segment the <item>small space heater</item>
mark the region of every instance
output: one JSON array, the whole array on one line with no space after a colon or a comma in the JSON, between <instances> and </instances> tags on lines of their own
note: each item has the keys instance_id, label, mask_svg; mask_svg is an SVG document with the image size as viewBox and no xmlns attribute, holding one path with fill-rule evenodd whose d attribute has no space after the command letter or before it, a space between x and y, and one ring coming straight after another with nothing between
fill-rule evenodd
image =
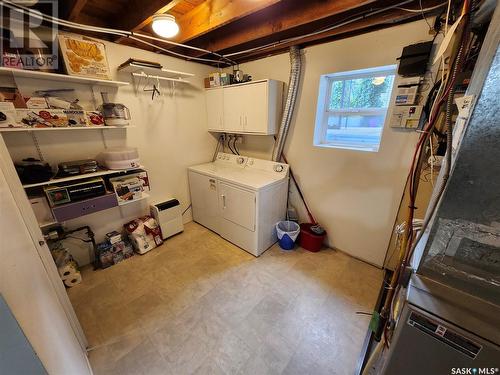
<instances>
[{"instance_id":1,"label":"small space heater","mask_svg":"<svg viewBox=\"0 0 500 375\"><path fill-rule=\"evenodd\" d=\"M162 234L162 238L165 239L183 231L184 227L183 228L182 214L180 204L178 200L173 198L165 201L153 204L150 208L151 210L151 214L160 226Z\"/></svg>"}]
</instances>

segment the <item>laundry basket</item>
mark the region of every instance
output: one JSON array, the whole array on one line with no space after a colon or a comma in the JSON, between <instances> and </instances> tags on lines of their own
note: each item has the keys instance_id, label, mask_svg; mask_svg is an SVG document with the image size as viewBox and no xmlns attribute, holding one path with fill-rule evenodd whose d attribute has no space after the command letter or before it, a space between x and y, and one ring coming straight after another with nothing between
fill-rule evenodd
<instances>
[{"instance_id":1,"label":"laundry basket","mask_svg":"<svg viewBox=\"0 0 500 375\"><path fill-rule=\"evenodd\" d=\"M290 221L279 221L276 225L277 234L279 242L280 247L285 250L291 250L294 248L295 242L300 232L300 226L296 222Z\"/></svg>"}]
</instances>

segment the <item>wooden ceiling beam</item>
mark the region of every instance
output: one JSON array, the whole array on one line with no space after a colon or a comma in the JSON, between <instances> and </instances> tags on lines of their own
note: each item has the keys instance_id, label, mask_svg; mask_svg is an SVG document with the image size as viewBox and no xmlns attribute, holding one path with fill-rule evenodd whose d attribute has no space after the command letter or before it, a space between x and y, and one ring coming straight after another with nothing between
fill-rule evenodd
<instances>
[{"instance_id":1,"label":"wooden ceiling beam","mask_svg":"<svg viewBox=\"0 0 500 375\"><path fill-rule=\"evenodd\" d=\"M258 39L270 37L274 34L298 27L360 7L368 5L375 2L377 0L339 0L335 1L313 0L290 3L281 3L270 10L270 14L255 15L248 17L237 25L230 25L230 30L222 30L216 34L210 35L206 40L193 43L198 47L217 52L232 48Z\"/></svg>"},{"instance_id":2,"label":"wooden ceiling beam","mask_svg":"<svg viewBox=\"0 0 500 375\"><path fill-rule=\"evenodd\" d=\"M282 0L241 0L237 1L231 0L207 0L187 13L177 20L180 29L179 33L174 40L179 43L183 43L190 40L205 34L229 23L236 21L244 17L280 2Z\"/></svg>"},{"instance_id":3,"label":"wooden ceiling beam","mask_svg":"<svg viewBox=\"0 0 500 375\"><path fill-rule=\"evenodd\" d=\"M67 18L70 21L75 22L78 18L81 12L85 6L87 2L87 0L72 0L70 3L69 8L69 12Z\"/></svg>"},{"instance_id":4,"label":"wooden ceiling beam","mask_svg":"<svg viewBox=\"0 0 500 375\"><path fill-rule=\"evenodd\" d=\"M153 15L158 13L165 14L184 0L154 0L150 1L138 0L130 0L124 13L128 15L112 23L114 28L130 31L136 31L140 30L151 23Z\"/></svg>"},{"instance_id":5,"label":"wooden ceiling beam","mask_svg":"<svg viewBox=\"0 0 500 375\"><path fill-rule=\"evenodd\" d=\"M291 42L279 44L271 48L254 51L240 56L239 58L234 58L239 62L245 62L284 52L290 47L294 45L308 46L320 43L325 43L366 32L388 27L405 22L410 22L422 16L395 9L376 16L354 22L326 32Z\"/></svg>"}]
</instances>

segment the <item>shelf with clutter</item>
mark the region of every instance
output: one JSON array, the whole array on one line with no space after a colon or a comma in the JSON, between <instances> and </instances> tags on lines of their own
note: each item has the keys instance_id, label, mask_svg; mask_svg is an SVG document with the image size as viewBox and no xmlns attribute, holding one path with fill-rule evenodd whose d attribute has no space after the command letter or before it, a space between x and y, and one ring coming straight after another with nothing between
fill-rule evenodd
<instances>
[{"instance_id":1,"label":"shelf with clutter","mask_svg":"<svg viewBox=\"0 0 500 375\"><path fill-rule=\"evenodd\" d=\"M69 126L67 127L56 127L36 128L28 127L4 128L0 128L0 132L6 132L4 133L15 132L21 132L44 131L68 131L91 130L102 130L117 129L121 129L134 128L134 126Z\"/></svg>"},{"instance_id":2,"label":"shelf with clutter","mask_svg":"<svg viewBox=\"0 0 500 375\"><path fill-rule=\"evenodd\" d=\"M35 236L43 238L49 246L63 282L69 288L82 281L77 267L92 263L97 268L106 268L131 256L136 252L142 254L162 243L162 237L159 225L161 215L156 219L149 216L150 188L148 172L140 162L137 149L127 146L127 132L118 130L131 128L129 108L113 99L120 88L131 86L131 82L112 80L104 45L98 41L60 34L59 43L63 66L33 70L26 66L14 65L0 67L0 163L6 166L17 198L28 211L33 210L34 216L29 222ZM129 74L147 83L141 75L154 76L158 79L170 81L173 90L177 83L187 82L194 74L166 69L141 68L141 73L131 64ZM92 249L77 249L68 238L92 243ZM11 61L7 53L2 63L16 60L23 53L18 50ZM182 228L180 206L176 207L176 218ZM84 132L87 130L101 130L101 132ZM119 129L108 134L107 129ZM66 131L85 131L76 134ZM80 48L84 49L82 54L77 54ZM157 82L156 91L161 87Z\"/></svg>"},{"instance_id":3,"label":"shelf with clutter","mask_svg":"<svg viewBox=\"0 0 500 375\"><path fill-rule=\"evenodd\" d=\"M89 110L89 106L83 107L73 88L67 88L43 90L36 90L29 96L22 95L17 87L0 87L0 132L15 132L24 131L86 129L111 129L124 128L130 126L130 113L127 107L120 103L111 103L106 92L101 92L102 104Z\"/></svg>"},{"instance_id":4,"label":"shelf with clutter","mask_svg":"<svg viewBox=\"0 0 500 375\"><path fill-rule=\"evenodd\" d=\"M46 181L28 184L23 184L23 188L27 189L35 187L73 181L84 179L97 177L111 175L124 174L130 172L140 170L145 168L143 166L139 166L134 168L122 169L116 170L99 168L95 172L91 172L82 174L78 174L70 176L57 178L52 178Z\"/></svg>"},{"instance_id":5,"label":"shelf with clutter","mask_svg":"<svg viewBox=\"0 0 500 375\"><path fill-rule=\"evenodd\" d=\"M30 200L40 226L46 226L47 223L67 221L99 211L140 201L147 200L150 186L147 172L140 163L137 148L108 148L94 159L89 159L73 161L66 161L58 164L55 175L54 168L46 162L31 158L15 163L16 170Z\"/></svg>"},{"instance_id":6,"label":"shelf with clutter","mask_svg":"<svg viewBox=\"0 0 500 375\"><path fill-rule=\"evenodd\" d=\"M117 87L126 86L130 84L129 82L94 78L91 77L75 76L64 74L47 72L36 70L32 70L8 67L0 67L0 76L9 76L25 78L37 79L60 82L69 83L106 86Z\"/></svg>"}]
</instances>

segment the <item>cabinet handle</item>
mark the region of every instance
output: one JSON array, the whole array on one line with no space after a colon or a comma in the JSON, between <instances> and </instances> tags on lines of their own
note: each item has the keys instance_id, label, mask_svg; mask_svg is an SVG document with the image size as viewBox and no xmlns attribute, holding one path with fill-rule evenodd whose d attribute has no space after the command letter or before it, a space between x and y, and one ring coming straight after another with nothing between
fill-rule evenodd
<instances>
[{"instance_id":1,"label":"cabinet handle","mask_svg":"<svg viewBox=\"0 0 500 375\"><path fill-rule=\"evenodd\" d=\"M221 194L222 199L223 203L223 209L226 209L226 198L224 194Z\"/></svg>"},{"instance_id":2,"label":"cabinet handle","mask_svg":"<svg viewBox=\"0 0 500 375\"><path fill-rule=\"evenodd\" d=\"M244 125L246 128L247 124L247 117L245 114L245 120Z\"/></svg>"},{"instance_id":3,"label":"cabinet handle","mask_svg":"<svg viewBox=\"0 0 500 375\"><path fill-rule=\"evenodd\" d=\"M240 114L239 122L240 128L242 125L242 117Z\"/></svg>"}]
</instances>

